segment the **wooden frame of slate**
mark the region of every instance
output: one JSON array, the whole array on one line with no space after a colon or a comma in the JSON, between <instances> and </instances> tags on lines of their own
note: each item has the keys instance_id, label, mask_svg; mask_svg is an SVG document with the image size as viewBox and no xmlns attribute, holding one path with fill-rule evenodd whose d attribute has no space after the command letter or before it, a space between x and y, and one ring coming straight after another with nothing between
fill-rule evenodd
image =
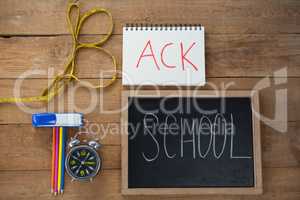
<instances>
[{"instance_id":1,"label":"wooden frame of slate","mask_svg":"<svg viewBox=\"0 0 300 200\"><path fill-rule=\"evenodd\" d=\"M211 194L230 194L228 195L237 194L241 195L256 194L260 194L263 192L262 181L261 145L260 130L260 122L255 113L259 113L259 99L257 91L210 91L206 90L198 91L186 90L182 91L168 90L157 91L151 90L128 90L122 92L122 107L123 109L121 119L121 123L122 131L121 135L122 151L121 153L122 157L122 183L121 190L123 195L188 195ZM130 181L129 171L135 173L139 173L136 177L144 176L147 177L146 172L141 174L137 167L128 166L132 160L129 156L133 155L128 153L130 148L128 126L129 114L129 105L128 103L130 98L139 98L156 99L161 97L180 98L184 98L189 97L193 98L208 99L210 103L212 98L237 98L235 99L246 98L250 101L250 129L252 133L250 141L252 140L252 164L252 185L236 185L232 186L224 185L225 186L219 185L216 186L212 185L197 186L182 185L184 186L174 184L169 186L161 185L156 185L144 187L143 183L141 186L134 184L129 185L129 181L136 182L131 180ZM147 174L153 179L157 178L155 173L151 174ZM240 173L240 168L238 168L234 173ZM173 167L173 166L168 166L167 171ZM136 146L134 146L134 152L137 152ZM135 112L130 116L135 116L137 112ZM190 163L185 167L191 167ZM224 164L220 166L226 168ZM186 181L185 176L184 179L179 179ZM165 175L164 171L161 176ZM184 170L188 172L192 170ZM164 177L162 177L162 181L164 181ZM200 167L204 164L201 164Z\"/></svg>"}]
</instances>

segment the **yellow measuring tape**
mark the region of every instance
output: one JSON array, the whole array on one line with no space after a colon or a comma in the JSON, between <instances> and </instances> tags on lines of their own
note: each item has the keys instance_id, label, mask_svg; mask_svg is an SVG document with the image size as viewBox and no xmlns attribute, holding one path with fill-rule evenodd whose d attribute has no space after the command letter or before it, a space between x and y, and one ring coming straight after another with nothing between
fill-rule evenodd
<instances>
[{"instance_id":1,"label":"yellow measuring tape","mask_svg":"<svg viewBox=\"0 0 300 200\"><path fill-rule=\"evenodd\" d=\"M64 72L61 74L56 76L50 86L43 91L42 95L38 96L28 97L22 97L18 98L14 97L4 98L0 98L0 103L35 102L39 101L43 101L48 102L55 96L69 83L74 80L80 81L76 74L76 56L79 50L82 49L87 48L99 50L111 57L114 69L114 73L109 81L105 84L93 85L92 88L104 88L110 86L116 80L117 72L117 65L115 57L107 50L101 47L107 40L111 37L113 29L113 21L111 13L105 9L101 8L95 8L90 10L82 15L80 15L80 8L78 4L72 2L68 4L67 17L68 26L70 30L72 35L73 43L72 52L67 64L65 66ZM108 31L103 38L96 42L90 43L81 43L79 40L79 36L81 28L85 21L86 21L91 15L102 13L108 16L110 21L110 26ZM73 10L76 11L75 22L72 23L71 16Z\"/></svg>"}]
</instances>

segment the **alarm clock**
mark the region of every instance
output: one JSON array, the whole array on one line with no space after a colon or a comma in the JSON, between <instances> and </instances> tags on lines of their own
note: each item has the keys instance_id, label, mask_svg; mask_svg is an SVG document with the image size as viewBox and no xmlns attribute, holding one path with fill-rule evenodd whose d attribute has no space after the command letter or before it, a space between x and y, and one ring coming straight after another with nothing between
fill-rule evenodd
<instances>
[{"instance_id":1,"label":"alarm clock","mask_svg":"<svg viewBox=\"0 0 300 200\"><path fill-rule=\"evenodd\" d=\"M81 142L77 139L72 139L69 144L70 150L67 155L65 163L65 167L68 174L72 179L73 180L86 181L90 180L90 181L97 175L101 168L102 164L102 160L100 156L97 151L101 146L98 142L94 141L91 141L86 144L81 144Z\"/></svg>"}]
</instances>

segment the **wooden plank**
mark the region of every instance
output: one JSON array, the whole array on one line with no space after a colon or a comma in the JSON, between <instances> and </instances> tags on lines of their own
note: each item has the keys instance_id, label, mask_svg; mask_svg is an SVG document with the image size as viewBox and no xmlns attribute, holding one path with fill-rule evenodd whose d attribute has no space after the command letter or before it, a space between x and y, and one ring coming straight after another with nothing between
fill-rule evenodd
<instances>
[{"instance_id":1,"label":"wooden plank","mask_svg":"<svg viewBox=\"0 0 300 200\"><path fill-rule=\"evenodd\" d=\"M54 100L49 104L36 103L30 104L31 108L43 108L38 110L31 110L31 112L59 111L62 112L84 112L86 119L92 122L99 122L103 123L108 122L120 122L120 114L121 102L120 98L122 89L121 81L119 79L117 83L104 90L89 90L83 87L79 88L73 87L69 88L64 94L67 94ZM300 117L299 113L300 85L300 78L288 78L287 80L283 79L277 79L276 83L281 83L277 85L273 84L274 80L270 80L270 86L260 91L261 113L267 117L273 119L275 113L280 111L276 110L276 105L281 108L285 108L287 106L288 121L299 121ZM209 78L206 86L197 89L213 89L248 90L254 88L263 80L259 78ZM2 104L0 107L0 124L23 123L31 123L31 115L21 109L28 108L23 106L18 107L13 104ZM47 84L47 81L43 79L30 79L23 82L22 88L22 94L26 96L34 95L38 95ZM14 80L9 79L5 80L3 78L0 82L0 97L13 96ZM281 89L287 89L287 96L286 98L279 93L276 101L276 93ZM98 83L100 80L90 79L85 80L94 83Z\"/></svg>"},{"instance_id":2,"label":"wooden plank","mask_svg":"<svg viewBox=\"0 0 300 200\"><path fill-rule=\"evenodd\" d=\"M16 78L25 72L32 70L43 70L36 75L30 75L29 78L52 78L57 74L63 71L68 60L68 58L72 48L72 41L71 36L61 36L59 37L26 37L0 38L0 45L3 47L0 51L0 63L2 67L0 69L1 74L0 78ZM95 78L104 77L100 75L103 70L107 71L113 69L113 66L110 58L98 50L90 49L83 49L85 50L80 50L77 56L77 64L78 68L77 71L80 77ZM121 59L121 36L113 36L107 45L103 46L115 55L120 67Z\"/></svg>"},{"instance_id":3,"label":"wooden plank","mask_svg":"<svg viewBox=\"0 0 300 200\"><path fill-rule=\"evenodd\" d=\"M206 38L206 76L211 77L249 77L282 76L284 74L274 74L275 71L286 67L288 77L300 77L300 34L270 35L252 35L226 34L214 35L208 34ZM52 78L56 74L62 71L66 62L71 49L72 43L70 36L58 36L56 37L22 37L0 38L0 44L1 48L0 53L0 78L16 78L25 72L35 69L43 71L35 75L29 75L28 78ZM85 49L80 51L77 57L78 75L82 78L98 78L112 75L109 71L113 69L110 58L97 50ZM116 56L119 68L121 71L122 59L122 35L112 36L111 40L103 46L110 51ZM104 76L100 73L105 71ZM52 75L50 70L54 70ZM91 38L86 36L85 39Z\"/></svg>"},{"instance_id":4,"label":"wooden plank","mask_svg":"<svg viewBox=\"0 0 300 200\"><path fill-rule=\"evenodd\" d=\"M85 116L87 120L91 121L112 122L119 122L120 93L121 89L120 80L119 83L113 84L110 88L105 90L102 95L98 90L92 90L91 94L90 90L84 87L78 88L73 87L74 91L72 93L72 89L69 89L70 94L74 94L76 96L71 97L72 95L67 97L63 95L57 98L49 104L43 103L26 104L35 110L23 110L25 106L18 107L13 104L2 104L0 107L0 116L2 113L2 117L0 117L0 123L4 124L9 123L31 123L31 115L27 112L45 112L53 110L59 111L72 112L80 112L87 113ZM27 96L40 94L43 89L47 84L47 81L38 79L28 80L30 82L26 83L24 81L23 94ZM11 96L13 93L10 89L14 87L14 81L8 80L0 80L1 85L0 87L3 87L3 93L1 95ZM99 80L93 80L92 78L91 83L97 84ZM110 112L114 110L118 110L111 114ZM4 88L8 89L6 93ZM16 113L12 115L12 113Z\"/></svg>"},{"instance_id":5,"label":"wooden plank","mask_svg":"<svg viewBox=\"0 0 300 200\"><path fill-rule=\"evenodd\" d=\"M0 134L0 142L1 146L0 148L4 155L8 157L11 160L9 162L5 161L0 161L0 170L39 170L50 169L51 165L51 135L51 128L34 128L29 125L4 125L0 127L1 132L6 134ZM119 133L115 133L114 128L107 128L108 132L102 131L97 134L98 135L83 136L86 140L88 136L89 137L94 139L98 137L103 145L104 146L100 149L100 153L103 159L103 169L120 169L120 156ZM73 136L76 131L74 130L70 130L68 135L69 137Z\"/></svg>"},{"instance_id":6,"label":"wooden plank","mask_svg":"<svg viewBox=\"0 0 300 200\"><path fill-rule=\"evenodd\" d=\"M245 0L241 1L209 0L211 1L182 1L178 0L156 1L138 0L116 1L109 1L91 0L82 2L84 11L93 7L103 7L110 10L115 20L115 33L120 34L122 30L122 26L127 23L151 23L155 24L159 23L190 24L204 24L208 33L299 33L300 27L298 20L300 13L300 2L295 0L279 1L281 0L265 1L255 0L249 1ZM67 2L63 0L54 0L50 2L30 0L25 1L11 0L6 0L0 2L0 34L5 35L37 34L41 35L62 34L69 33L66 23L65 16ZM83 31L83 33L104 33L106 25L100 17L92 20Z\"/></svg>"},{"instance_id":7,"label":"wooden plank","mask_svg":"<svg viewBox=\"0 0 300 200\"><path fill-rule=\"evenodd\" d=\"M300 141L299 131L297 127L300 126L300 121L295 122L288 122L288 133L281 133L265 125L261 126L262 146L262 159L264 167L295 167L300 165L300 142L292 142L296 140ZM285 123L283 122L277 122L280 123Z\"/></svg>"},{"instance_id":8,"label":"wooden plank","mask_svg":"<svg viewBox=\"0 0 300 200\"><path fill-rule=\"evenodd\" d=\"M51 130L48 128L34 128L30 125L0 125L1 134L0 135L0 151L5 157L9 157L9 162L4 159L0 159L0 170L41 170L50 169L51 147ZM300 142L295 143L296 140L300 140L299 135L297 137L297 125L300 125L300 121L296 122L288 122L288 133L280 133L273 129L263 124L261 131L262 139L262 155L263 167L300 167ZM120 142L121 132L119 124L114 124L98 123L92 125L93 133L95 133L94 138L100 138L100 142L105 146L100 150L104 160L104 169L121 169L121 152ZM69 137L74 135L75 130L70 130ZM96 125L104 128L95 130Z\"/></svg>"},{"instance_id":9,"label":"wooden plank","mask_svg":"<svg viewBox=\"0 0 300 200\"><path fill-rule=\"evenodd\" d=\"M298 200L300 196L299 190L300 184L299 180L300 172L299 168L263 168L264 176L264 194L257 196L238 195L220 196L216 195L210 196L208 195L200 197L209 200L216 200L221 198L225 200L251 200L260 199L265 200L269 199L280 200ZM44 199L52 199L53 197L50 193L50 184L49 171L0 171L0 186L1 198L9 200L12 199L33 199L37 197ZM120 190L120 170L104 170L94 181L93 183L88 183L84 184L79 182L70 182L70 178L66 176L66 185L64 195L56 198L63 199L70 199L74 200L85 199L115 199L113 200L129 199L126 197L121 195ZM178 196L174 197L166 196L162 196L158 199L194 200L199 199L199 196ZM153 196L138 196L136 197L130 197L130 199L139 200L148 200L153 199Z\"/></svg>"}]
</instances>

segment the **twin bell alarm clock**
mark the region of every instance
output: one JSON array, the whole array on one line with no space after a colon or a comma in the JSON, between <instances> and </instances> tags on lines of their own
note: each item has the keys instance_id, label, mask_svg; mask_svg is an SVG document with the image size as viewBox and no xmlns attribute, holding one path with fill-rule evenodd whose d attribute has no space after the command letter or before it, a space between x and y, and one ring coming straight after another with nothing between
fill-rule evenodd
<instances>
[{"instance_id":1,"label":"twin bell alarm clock","mask_svg":"<svg viewBox=\"0 0 300 200\"><path fill-rule=\"evenodd\" d=\"M69 147L70 149L67 155L65 163L65 167L67 172L72 178L74 180L84 181L88 180L92 181L93 178L97 175L101 168L102 164L102 160L100 156L97 151L101 146L101 144L96 141L92 140L86 143L81 143L79 139L73 137L69 143Z\"/></svg>"}]
</instances>

